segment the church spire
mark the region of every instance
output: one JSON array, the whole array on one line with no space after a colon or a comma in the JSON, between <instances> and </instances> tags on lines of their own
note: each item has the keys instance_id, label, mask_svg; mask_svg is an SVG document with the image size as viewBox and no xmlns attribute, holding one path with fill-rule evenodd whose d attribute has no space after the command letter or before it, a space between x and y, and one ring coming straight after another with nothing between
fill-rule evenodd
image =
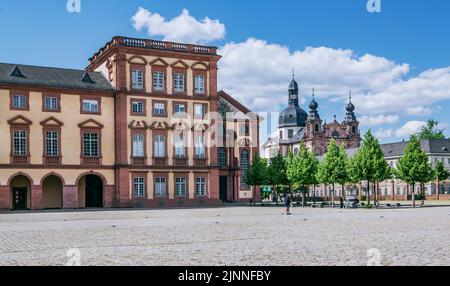
<instances>
[{"instance_id":1,"label":"church spire","mask_svg":"<svg viewBox=\"0 0 450 286\"><path fill-rule=\"evenodd\" d=\"M292 105L299 106L299 97L298 99L299 89L298 84L295 80L295 72L293 68L293 78L289 86L288 93L289 91L289 105Z\"/></svg>"}]
</instances>

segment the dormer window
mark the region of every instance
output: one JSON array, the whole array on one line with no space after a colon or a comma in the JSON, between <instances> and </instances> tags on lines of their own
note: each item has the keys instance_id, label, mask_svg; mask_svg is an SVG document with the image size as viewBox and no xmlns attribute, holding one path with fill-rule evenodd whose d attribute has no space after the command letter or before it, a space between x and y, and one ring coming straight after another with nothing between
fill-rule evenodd
<instances>
[{"instance_id":1,"label":"dormer window","mask_svg":"<svg viewBox=\"0 0 450 286\"><path fill-rule=\"evenodd\" d=\"M17 65L13 71L10 76L13 77L26 78Z\"/></svg>"}]
</instances>

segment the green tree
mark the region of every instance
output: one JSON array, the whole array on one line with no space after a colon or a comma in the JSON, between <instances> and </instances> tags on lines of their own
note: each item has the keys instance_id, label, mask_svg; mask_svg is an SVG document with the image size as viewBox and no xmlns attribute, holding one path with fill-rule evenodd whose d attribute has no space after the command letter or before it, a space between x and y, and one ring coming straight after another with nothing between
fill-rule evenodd
<instances>
[{"instance_id":1,"label":"green tree","mask_svg":"<svg viewBox=\"0 0 450 286\"><path fill-rule=\"evenodd\" d=\"M396 176L413 187L411 192L412 198L412 204L415 208L415 187L416 183L417 183L429 180L432 176L433 170L428 160L428 156L421 148L420 142L416 135L410 137L410 141L405 148L403 156L400 158L396 167Z\"/></svg>"},{"instance_id":2,"label":"green tree","mask_svg":"<svg viewBox=\"0 0 450 286\"><path fill-rule=\"evenodd\" d=\"M318 160L314 154L308 150L304 144L302 144L299 151L298 155L290 157L286 160L286 171L287 177L291 184L297 187L302 194L302 202L304 208L306 205L306 194L310 185L316 184L316 175L318 168L319 164Z\"/></svg>"},{"instance_id":3,"label":"green tree","mask_svg":"<svg viewBox=\"0 0 450 286\"><path fill-rule=\"evenodd\" d=\"M435 186L437 187L436 189L437 199L439 199L440 189L440 182L449 178L450 177L450 173L445 167L443 162L439 160L439 161L436 162L433 173L434 177L433 179L436 180L437 185Z\"/></svg>"},{"instance_id":4,"label":"green tree","mask_svg":"<svg viewBox=\"0 0 450 286\"><path fill-rule=\"evenodd\" d=\"M289 184L286 174L286 165L285 160L279 152L275 157L271 159L268 167L267 174L267 183L272 187L276 200L277 205L278 203L278 192L280 191L280 187L285 186Z\"/></svg>"},{"instance_id":5,"label":"green tree","mask_svg":"<svg viewBox=\"0 0 450 286\"><path fill-rule=\"evenodd\" d=\"M372 134L370 129L365 135L362 142L361 147L355 154L352 159L350 165L350 175L351 181L366 181L367 185L367 203L369 207L371 203L370 190L370 183L373 182L373 183L383 181L389 178L391 174L390 167L384 158L384 154L378 141Z\"/></svg>"},{"instance_id":6,"label":"green tree","mask_svg":"<svg viewBox=\"0 0 450 286\"><path fill-rule=\"evenodd\" d=\"M445 129L440 129L438 128L439 124L439 122L432 119L429 119L426 124L416 135L419 140L430 139L445 139L444 130Z\"/></svg>"},{"instance_id":7,"label":"green tree","mask_svg":"<svg viewBox=\"0 0 450 286\"><path fill-rule=\"evenodd\" d=\"M332 139L329 143L326 154L324 156L323 160L320 164L318 170L317 176L317 180L321 183L325 184L332 185L332 205L334 208L334 198L335 184L344 182L348 178L347 171L347 166L346 159L343 155L340 148L336 145L336 141Z\"/></svg>"},{"instance_id":8,"label":"green tree","mask_svg":"<svg viewBox=\"0 0 450 286\"><path fill-rule=\"evenodd\" d=\"M245 179L245 183L251 186L253 186L253 202L255 206L256 204L256 192L257 186L261 186L267 184L267 172L268 168L267 165L267 161L259 156L259 154L256 154L250 166Z\"/></svg>"}]
</instances>

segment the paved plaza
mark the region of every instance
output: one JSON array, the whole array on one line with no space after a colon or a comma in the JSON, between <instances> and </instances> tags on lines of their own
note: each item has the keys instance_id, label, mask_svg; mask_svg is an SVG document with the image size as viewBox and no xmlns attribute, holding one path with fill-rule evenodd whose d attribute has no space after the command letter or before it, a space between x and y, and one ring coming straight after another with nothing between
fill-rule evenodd
<instances>
[{"instance_id":1,"label":"paved plaza","mask_svg":"<svg viewBox=\"0 0 450 286\"><path fill-rule=\"evenodd\" d=\"M67 212L11 213L0 214L0 265L65 265L75 252L79 251L81 265L248 265L255 266L280 265L367 265L369 259L377 259L383 265L450 265L450 207L435 207L411 209L357 210L294 208L292 216L282 215L283 209L274 207L231 207L227 208L160 210L123 210Z\"/></svg>"}]
</instances>

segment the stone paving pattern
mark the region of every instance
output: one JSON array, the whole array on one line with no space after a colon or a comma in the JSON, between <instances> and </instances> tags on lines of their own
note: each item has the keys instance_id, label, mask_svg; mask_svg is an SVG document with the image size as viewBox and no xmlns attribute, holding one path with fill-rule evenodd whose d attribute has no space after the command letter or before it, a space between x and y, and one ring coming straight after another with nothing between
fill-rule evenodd
<instances>
[{"instance_id":1,"label":"stone paving pattern","mask_svg":"<svg viewBox=\"0 0 450 286\"><path fill-rule=\"evenodd\" d=\"M67 261L67 249L80 248L82 265L247 265L256 266L281 265L367 265L367 249L378 248L381 254L381 265L450 265L450 207L438 207L410 209L356 210L293 208L293 216L282 215L283 209L273 207L261 208L233 207L228 208L161 210L128 210L61 212L17 213L0 214L0 265L65 265Z\"/></svg>"}]
</instances>

